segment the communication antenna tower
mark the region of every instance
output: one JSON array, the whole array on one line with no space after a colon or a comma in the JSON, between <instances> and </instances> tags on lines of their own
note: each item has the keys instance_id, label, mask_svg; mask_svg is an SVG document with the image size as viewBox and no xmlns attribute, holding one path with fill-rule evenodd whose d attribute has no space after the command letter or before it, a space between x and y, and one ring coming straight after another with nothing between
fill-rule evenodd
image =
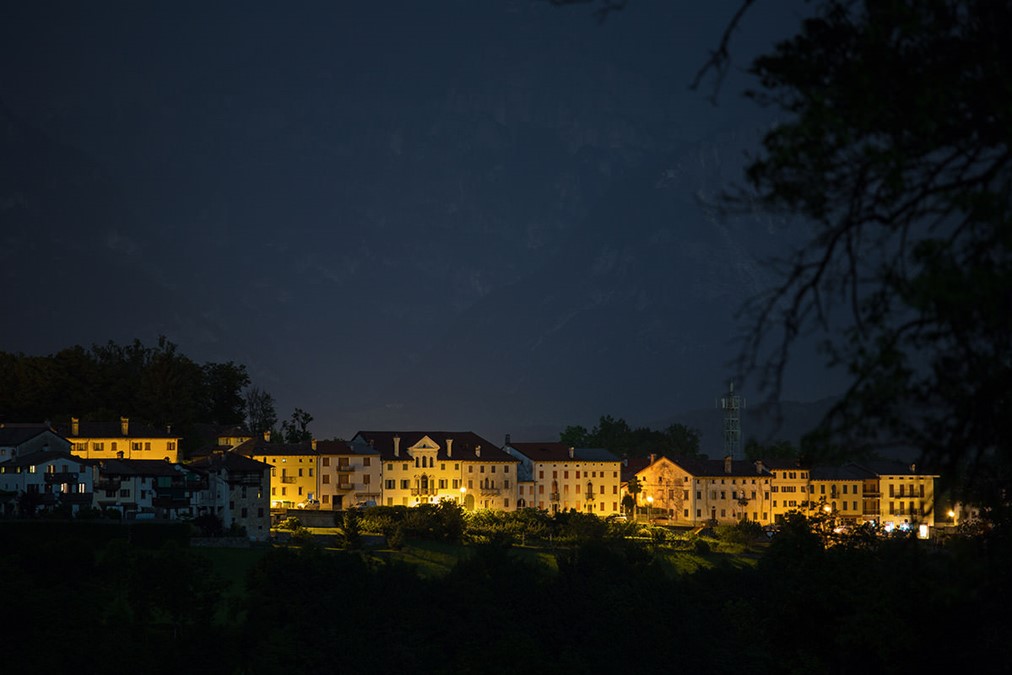
<instances>
[{"instance_id":1,"label":"communication antenna tower","mask_svg":"<svg viewBox=\"0 0 1012 675\"><path fill-rule=\"evenodd\" d=\"M734 392L733 380L729 384L729 390L726 396L720 398L719 406L724 412L723 438L724 456L729 456L736 461L741 455L741 410L746 407L746 400Z\"/></svg>"}]
</instances>

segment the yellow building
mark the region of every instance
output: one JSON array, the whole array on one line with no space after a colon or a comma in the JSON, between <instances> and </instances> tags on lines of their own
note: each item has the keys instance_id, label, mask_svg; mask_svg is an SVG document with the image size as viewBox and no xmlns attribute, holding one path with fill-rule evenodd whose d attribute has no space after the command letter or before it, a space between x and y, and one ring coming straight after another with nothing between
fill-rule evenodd
<instances>
[{"instance_id":1,"label":"yellow building","mask_svg":"<svg viewBox=\"0 0 1012 675\"><path fill-rule=\"evenodd\" d=\"M296 508L316 505L319 499L318 468L319 455L312 441L296 443L280 443L270 442L268 433L262 438L253 438L235 447L234 451L270 466L270 505L272 509Z\"/></svg>"},{"instance_id":2,"label":"yellow building","mask_svg":"<svg viewBox=\"0 0 1012 675\"><path fill-rule=\"evenodd\" d=\"M359 431L352 440L352 444L371 448L379 452L382 463L382 504L390 506L400 505L411 506L449 499L459 502L467 510L482 509L515 510L517 506L517 460L490 442L471 432L415 431Z\"/></svg>"},{"instance_id":3,"label":"yellow building","mask_svg":"<svg viewBox=\"0 0 1012 675\"><path fill-rule=\"evenodd\" d=\"M810 470L811 484L809 512L821 511L839 520L840 524L856 524L863 521L865 506L864 488L868 473L851 464L841 467L815 467Z\"/></svg>"},{"instance_id":4,"label":"yellow building","mask_svg":"<svg viewBox=\"0 0 1012 675\"><path fill-rule=\"evenodd\" d=\"M179 462L179 436L172 434L171 427L161 430L134 422L125 417L121 417L119 423L111 422L95 422L83 421L78 418L71 418L70 425L58 427L57 431L71 443L71 451L74 455L87 459L120 459L163 460L173 463Z\"/></svg>"},{"instance_id":5,"label":"yellow building","mask_svg":"<svg viewBox=\"0 0 1012 675\"><path fill-rule=\"evenodd\" d=\"M928 531L935 526L935 494L934 483L939 475L918 472L916 465L893 460L874 460L855 463L855 467L864 470L862 501L863 508L862 521L867 522L873 521L887 530L917 528L921 536L927 536ZM929 530L919 530L922 525Z\"/></svg>"},{"instance_id":6,"label":"yellow building","mask_svg":"<svg viewBox=\"0 0 1012 675\"><path fill-rule=\"evenodd\" d=\"M321 508L337 510L379 504L382 498L382 464L379 452L364 444L356 444L335 440L314 441L319 458L319 496Z\"/></svg>"},{"instance_id":7,"label":"yellow building","mask_svg":"<svg viewBox=\"0 0 1012 675\"><path fill-rule=\"evenodd\" d=\"M674 524L685 524L685 513L691 488L688 474L666 457L651 454L647 457L624 459L622 463L622 482L620 493L623 501L627 495L633 500L636 513L644 514L653 519L665 519ZM630 492L629 485L634 477L638 485L638 491L634 494Z\"/></svg>"},{"instance_id":8,"label":"yellow building","mask_svg":"<svg viewBox=\"0 0 1012 675\"><path fill-rule=\"evenodd\" d=\"M728 524L746 520L769 525L773 519L773 476L763 463L732 459L728 457L722 460L713 460L705 458L678 458L671 460L676 469L671 479L673 484L682 483L683 488L680 518L675 520L674 524L702 525L714 522Z\"/></svg>"},{"instance_id":9,"label":"yellow building","mask_svg":"<svg viewBox=\"0 0 1012 675\"><path fill-rule=\"evenodd\" d=\"M606 449L592 448L574 448L562 443L512 443L508 436L503 450L520 462L521 481L526 492L518 495L522 505L552 512L564 511L572 509L605 517L621 513L621 461Z\"/></svg>"},{"instance_id":10,"label":"yellow building","mask_svg":"<svg viewBox=\"0 0 1012 675\"><path fill-rule=\"evenodd\" d=\"M817 499L813 499L814 493L809 469L798 464L797 460L768 460L763 463L764 468L769 471L771 478L771 501L770 505L772 522L782 522L787 513L798 512L807 515L811 514L816 506Z\"/></svg>"}]
</instances>

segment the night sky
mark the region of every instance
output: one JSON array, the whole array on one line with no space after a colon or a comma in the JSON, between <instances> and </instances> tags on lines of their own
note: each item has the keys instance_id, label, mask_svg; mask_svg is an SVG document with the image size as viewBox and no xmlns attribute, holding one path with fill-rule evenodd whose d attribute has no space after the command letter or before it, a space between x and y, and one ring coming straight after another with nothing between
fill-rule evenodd
<instances>
[{"instance_id":1,"label":"night sky","mask_svg":"<svg viewBox=\"0 0 1012 675\"><path fill-rule=\"evenodd\" d=\"M368 2L6 2L0 12L0 273L7 309L0 350L44 355L71 345L169 338L194 360L246 363L255 384L274 393L282 419L297 405L311 413L316 437L346 436L365 428L468 429L493 439L552 438L566 424L592 425L602 413L657 427L689 409L710 408L724 388L743 325L733 317L743 300L773 283L765 258L786 251L804 232L803 224L765 216L724 220L712 205L721 190L740 180L746 154L776 116L743 100L748 58L797 28L804 4L761 3L749 13L733 44L734 63L715 106L688 86L739 3L635 1L600 24L587 4L558 9L534 0ZM840 392L840 382L803 353L784 397L804 402Z\"/></svg>"}]
</instances>

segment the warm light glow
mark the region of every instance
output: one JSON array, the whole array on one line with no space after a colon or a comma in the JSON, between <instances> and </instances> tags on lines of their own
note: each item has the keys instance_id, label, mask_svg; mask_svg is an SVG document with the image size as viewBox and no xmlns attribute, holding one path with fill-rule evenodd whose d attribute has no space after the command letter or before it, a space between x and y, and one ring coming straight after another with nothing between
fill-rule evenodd
<instances>
[{"instance_id":1,"label":"warm light glow","mask_svg":"<svg viewBox=\"0 0 1012 675\"><path fill-rule=\"evenodd\" d=\"M651 496L647 496L646 501L647 499L648 504L652 504L654 500L655 499Z\"/></svg>"},{"instance_id":2,"label":"warm light glow","mask_svg":"<svg viewBox=\"0 0 1012 675\"><path fill-rule=\"evenodd\" d=\"M927 539L929 535L929 527L925 524L920 524L918 530L918 537L922 539Z\"/></svg>"},{"instance_id":3,"label":"warm light glow","mask_svg":"<svg viewBox=\"0 0 1012 675\"><path fill-rule=\"evenodd\" d=\"M825 505L827 506L824 506L824 510L827 514L831 512L831 508L829 505Z\"/></svg>"},{"instance_id":4,"label":"warm light glow","mask_svg":"<svg viewBox=\"0 0 1012 675\"><path fill-rule=\"evenodd\" d=\"M949 510L947 515L948 515L949 518L954 518L956 514L955 513L953 510Z\"/></svg>"}]
</instances>

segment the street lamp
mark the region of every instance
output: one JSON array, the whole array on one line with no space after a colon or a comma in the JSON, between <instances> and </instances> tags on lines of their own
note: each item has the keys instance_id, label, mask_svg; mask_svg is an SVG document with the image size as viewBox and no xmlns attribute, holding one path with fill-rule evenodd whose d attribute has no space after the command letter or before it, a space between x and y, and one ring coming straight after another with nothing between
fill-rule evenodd
<instances>
[{"instance_id":1,"label":"street lamp","mask_svg":"<svg viewBox=\"0 0 1012 675\"><path fill-rule=\"evenodd\" d=\"M648 495L646 499L648 507L648 525L651 521L651 509L654 499L652 495Z\"/></svg>"},{"instance_id":2,"label":"street lamp","mask_svg":"<svg viewBox=\"0 0 1012 675\"><path fill-rule=\"evenodd\" d=\"M461 486L460 489L461 496L460 499L460 503L462 508L464 507L464 503L467 490L466 486Z\"/></svg>"}]
</instances>

